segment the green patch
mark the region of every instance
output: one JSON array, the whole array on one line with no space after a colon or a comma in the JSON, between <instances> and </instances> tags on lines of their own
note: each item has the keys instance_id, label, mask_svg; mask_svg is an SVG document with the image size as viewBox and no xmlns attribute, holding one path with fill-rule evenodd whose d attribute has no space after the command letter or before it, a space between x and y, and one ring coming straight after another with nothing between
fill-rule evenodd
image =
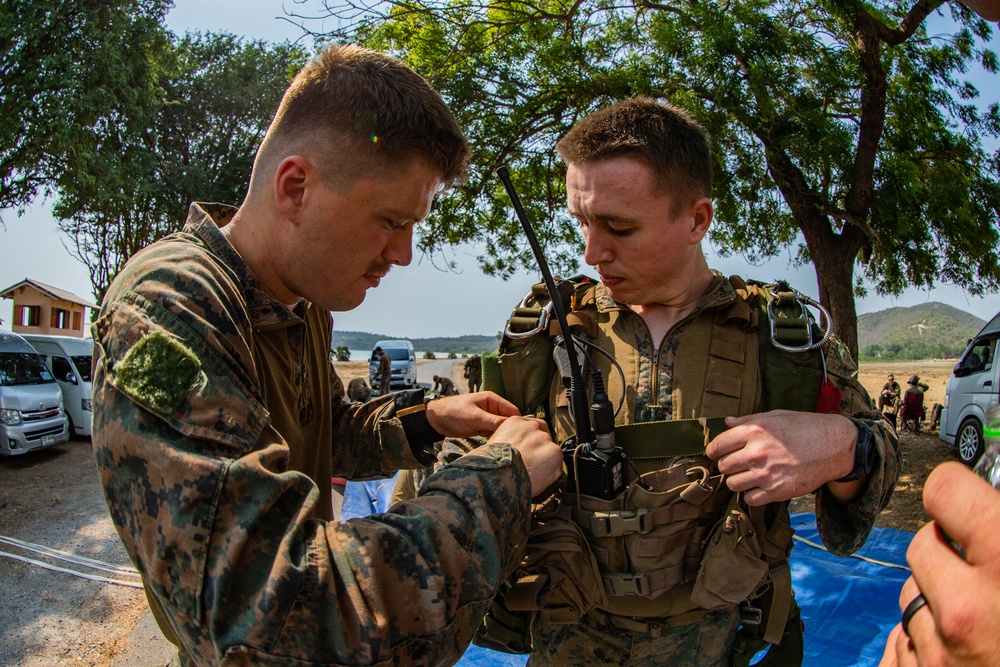
<instances>
[{"instance_id":1,"label":"green patch","mask_svg":"<svg viewBox=\"0 0 1000 667\"><path fill-rule=\"evenodd\" d=\"M117 388L158 413L172 413L181 406L192 389L201 381L201 362L191 350L175 340L160 332L154 332L144 337L130 349L121 362L116 366L117 376L115 384Z\"/></svg>"}]
</instances>

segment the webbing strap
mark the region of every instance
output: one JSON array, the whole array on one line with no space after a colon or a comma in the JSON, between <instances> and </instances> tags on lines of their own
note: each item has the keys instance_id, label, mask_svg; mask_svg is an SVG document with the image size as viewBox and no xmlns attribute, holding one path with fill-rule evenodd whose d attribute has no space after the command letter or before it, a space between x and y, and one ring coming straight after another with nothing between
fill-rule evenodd
<instances>
[{"instance_id":1,"label":"webbing strap","mask_svg":"<svg viewBox=\"0 0 1000 667\"><path fill-rule=\"evenodd\" d=\"M723 431L728 430L723 417L704 419L690 419L643 422L615 427L615 444L624 450L629 459L645 459L672 458L704 454L707 442ZM708 430L707 436L705 430L706 425Z\"/></svg>"},{"instance_id":2,"label":"webbing strap","mask_svg":"<svg viewBox=\"0 0 1000 667\"><path fill-rule=\"evenodd\" d=\"M650 634L654 638L659 638L665 630L695 623L709 612L705 610L698 609L663 619L639 619L605 613L607 620L613 625L618 628L635 632L642 632Z\"/></svg>"},{"instance_id":3,"label":"webbing strap","mask_svg":"<svg viewBox=\"0 0 1000 667\"><path fill-rule=\"evenodd\" d=\"M774 590L771 607L768 613L768 617L763 639L771 644L780 643L788 619L788 615L791 608L792 595L791 572L790 565L786 562L780 565L771 567L770 574Z\"/></svg>"},{"instance_id":4,"label":"webbing strap","mask_svg":"<svg viewBox=\"0 0 1000 667\"><path fill-rule=\"evenodd\" d=\"M633 574L606 574L602 576L605 591L610 596L632 596L653 597L662 592L677 585L685 580L686 574L691 571L692 567L696 568L701 559L693 558L684 560L674 565L648 572Z\"/></svg>"}]
</instances>

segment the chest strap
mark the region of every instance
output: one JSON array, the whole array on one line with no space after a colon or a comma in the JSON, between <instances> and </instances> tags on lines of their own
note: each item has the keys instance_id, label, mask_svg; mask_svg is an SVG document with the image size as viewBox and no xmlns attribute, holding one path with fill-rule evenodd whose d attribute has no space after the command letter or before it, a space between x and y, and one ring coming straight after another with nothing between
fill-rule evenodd
<instances>
[{"instance_id":1,"label":"chest strap","mask_svg":"<svg viewBox=\"0 0 1000 667\"><path fill-rule=\"evenodd\" d=\"M689 419L635 423L615 427L615 444L624 450L629 459L636 460L641 459L675 458L684 456L703 455L708 442L720 433L728 429L724 417Z\"/></svg>"}]
</instances>

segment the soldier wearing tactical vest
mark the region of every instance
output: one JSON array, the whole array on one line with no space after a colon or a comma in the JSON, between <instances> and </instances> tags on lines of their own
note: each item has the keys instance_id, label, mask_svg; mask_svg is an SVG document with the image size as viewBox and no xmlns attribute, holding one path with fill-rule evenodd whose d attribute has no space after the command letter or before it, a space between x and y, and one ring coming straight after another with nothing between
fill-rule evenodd
<instances>
[{"instance_id":1,"label":"soldier wearing tactical vest","mask_svg":"<svg viewBox=\"0 0 1000 667\"><path fill-rule=\"evenodd\" d=\"M482 383L482 369L481 356L472 354L464 364L463 373L468 382L469 392L472 393L479 391Z\"/></svg>"},{"instance_id":2,"label":"soldier wearing tactical vest","mask_svg":"<svg viewBox=\"0 0 1000 667\"><path fill-rule=\"evenodd\" d=\"M564 491L537 507L526 556L500 611L487 617L484 627L500 628L500 640L486 632L478 643L508 642L519 610L532 610L529 665L748 665L756 649L772 642L770 664L801 664L801 624L791 592L788 563L792 531L787 522L787 502L813 492L820 535L831 552L847 556L865 543L876 515L887 505L898 475L898 439L856 378L856 369L845 347L833 336L812 352L784 353L770 342L767 306L773 290L711 271L700 245L712 221L710 148L706 132L683 111L645 98L622 102L582 119L556 146L566 163L569 212L579 223L586 242L585 262L599 272L600 284L578 286L569 300L570 316L606 355L591 353L617 411L614 432L629 454L628 489L611 500ZM525 413L544 416L559 443L573 435L563 378L546 367L547 349L533 362L523 354L540 337L503 341L498 359L503 393ZM637 436L639 422L652 429L652 436ZM492 373L484 368L485 388L490 389Z\"/></svg>"}]
</instances>

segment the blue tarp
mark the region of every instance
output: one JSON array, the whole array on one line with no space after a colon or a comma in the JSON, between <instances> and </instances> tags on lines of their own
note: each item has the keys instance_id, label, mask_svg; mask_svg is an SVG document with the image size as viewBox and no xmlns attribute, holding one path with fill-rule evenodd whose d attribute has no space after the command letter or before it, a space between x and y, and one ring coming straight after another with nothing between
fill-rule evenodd
<instances>
[{"instance_id":1,"label":"blue tarp","mask_svg":"<svg viewBox=\"0 0 1000 667\"><path fill-rule=\"evenodd\" d=\"M813 513L792 515L792 523L796 530L796 540L791 559L793 584L805 623L805 665L809 667L853 667L876 666L881 658L888 633L899 621L898 593L908 574L904 555L913 533L885 528L875 528L864 547L852 557L837 558L822 548ZM371 513L387 510L394 480L381 480L376 482L348 483L345 490L342 518L364 517ZM458 664L462 667L522 667L527 657L509 655L471 646Z\"/></svg>"}]
</instances>

